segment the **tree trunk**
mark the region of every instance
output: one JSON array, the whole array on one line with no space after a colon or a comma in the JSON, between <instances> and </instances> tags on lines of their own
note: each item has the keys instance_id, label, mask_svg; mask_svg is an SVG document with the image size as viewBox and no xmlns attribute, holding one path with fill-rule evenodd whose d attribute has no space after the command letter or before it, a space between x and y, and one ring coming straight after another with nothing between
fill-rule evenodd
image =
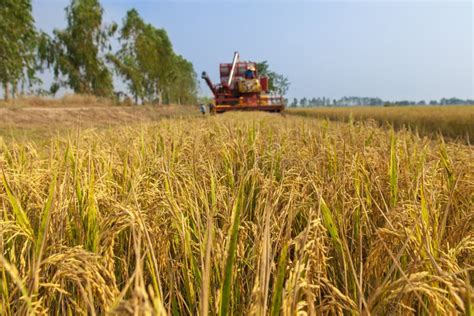
<instances>
[{"instance_id":1,"label":"tree trunk","mask_svg":"<svg viewBox=\"0 0 474 316\"><path fill-rule=\"evenodd\" d=\"M161 105L163 100L163 97L162 99L163 92L161 91L159 91L158 98L158 105Z\"/></svg>"},{"instance_id":2,"label":"tree trunk","mask_svg":"<svg viewBox=\"0 0 474 316\"><path fill-rule=\"evenodd\" d=\"M26 93L26 84L24 80L23 80L21 85L20 96L20 97L24 98L22 97L25 97Z\"/></svg>"},{"instance_id":3,"label":"tree trunk","mask_svg":"<svg viewBox=\"0 0 474 316\"><path fill-rule=\"evenodd\" d=\"M9 100L9 86L8 82L4 82L3 84L4 88L4 100L7 101Z\"/></svg>"},{"instance_id":4,"label":"tree trunk","mask_svg":"<svg viewBox=\"0 0 474 316\"><path fill-rule=\"evenodd\" d=\"M12 95L12 100L16 100L15 99L17 95L17 86L18 86L16 82L12 85L12 92L11 97Z\"/></svg>"}]
</instances>

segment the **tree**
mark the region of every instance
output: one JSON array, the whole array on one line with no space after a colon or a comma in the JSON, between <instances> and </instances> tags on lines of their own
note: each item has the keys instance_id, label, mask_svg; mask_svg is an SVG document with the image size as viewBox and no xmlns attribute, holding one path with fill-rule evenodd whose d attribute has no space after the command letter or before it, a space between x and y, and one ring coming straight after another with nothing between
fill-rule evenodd
<instances>
[{"instance_id":1,"label":"tree","mask_svg":"<svg viewBox=\"0 0 474 316\"><path fill-rule=\"evenodd\" d=\"M54 75L58 84L62 86L71 88L75 92L81 94L93 94L99 96L113 96L113 87L112 76L103 59L100 54L111 50L108 40L116 30L116 24L106 27L102 25L103 9L98 0L72 0L70 4L66 9L67 25L66 29L62 30L54 29L54 39L50 42L49 49L49 53L45 57L49 64L53 65Z\"/></svg>"},{"instance_id":2,"label":"tree","mask_svg":"<svg viewBox=\"0 0 474 316\"><path fill-rule=\"evenodd\" d=\"M300 104L302 107L306 107L307 105L307 98L305 97L300 100Z\"/></svg>"},{"instance_id":3,"label":"tree","mask_svg":"<svg viewBox=\"0 0 474 316\"><path fill-rule=\"evenodd\" d=\"M128 84L128 88L135 98L135 102L150 103L169 103L173 102L180 103L192 103L196 102L197 86L197 80L192 64L180 56L176 55L173 51L172 45L165 30L156 28L150 24L145 23L136 10L127 11L120 34L121 49L114 55L108 53L107 58L114 64L117 74L124 78Z\"/></svg>"},{"instance_id":4,"label":"tree","mask_svg":"<svg viewBox=\"0 0 474 316\"><path fill-rule=\"evenodd\" d=\"M298 106L298 102L297 98L293 98L293 100L290 106L293 107L297 107Z\"/></svg>"},{"instance_id":5,"label":"tree","mask_svg":"<svg viewBox=\"0 0 474 316\"><path fill-rule=\"evenodd\" d=\"M289 89L290 83L288 79L284 76L275 72L270 70L269 65L267 61L263 61L256 64L258 73L261 76L267 76L269 79L269 89L270 93L273 93L279 95L285 95Z\"/></svg>"},{"instance_id":6,"label":"tree","mask_svg":"<svg viewBox=\"0 0 474 316\"><path fill-rule=\"evenodd\" d=\"M173 63L172 63L169 77L168 86L166 87L167 95L165 95L164 102L168 104L170 103L185 104L191 104L196 102L197 88L197 78L192 64L181 56L173 54Z\"/></svg>"},{"instance_id":7,"label":"tree","mask_svg":"<svg viewBox=\"0 0 474 316\"><path fill-rule=\"evenodd\" d=\"M10 93L14 99L20 81L24 85L27 81L30 85L34 82L36 66L35 60L36 34L32 12L31 0L2 0L0 7L0 79L4 89L4 99L8 100ZM10 85L13 90L10 92Z\"/></svg>"}]
</instances>

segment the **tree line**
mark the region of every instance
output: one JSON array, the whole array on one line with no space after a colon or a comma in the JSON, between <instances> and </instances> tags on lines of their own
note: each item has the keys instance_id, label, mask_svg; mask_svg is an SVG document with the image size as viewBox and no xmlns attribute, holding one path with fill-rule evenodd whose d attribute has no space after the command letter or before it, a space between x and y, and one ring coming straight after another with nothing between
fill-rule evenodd
<instances>
[{"instance_id":1,"label":"tree line","mask_svg":"<svg viewBox=\"0 0 474 316\"><path fill-rule=\"evenodd\" d=\"M197 77L192 64L181 56L175 53L166 31L145 22L135 9L128 11L120 26L114 22L106 26L103 21L104 10L99 0L72 0L65 10L67 25L65 29L54 29L52 36L37 29L33 18L31 0L1 0L0 13L0 77L5 100L33 91L33 87L43 84L37 74L49 69L54 73L54 81L48 89L39 88L34 93L55 95L60 88L70 89L79 94L88 94L104 97L113 97L123 93L115 91L113 80L114 73L127 84L128 91L136 103L178 104L195 103L197 95ZM116 52L112 50L112 39L117 39L120 47Z\"/></svg>"},{"instance_id":2,"label":"tree line","mask_svg":"<svg viewBox=\"0 0 474 316\"><path fill-rule=\"evenodd\" d=\"M439 100L433 100L427 101L423 100L417 101L411 100L389 101L385 101L380 98L366 97L346 97L346 96L339 99L333 99L324 97L312 98L308 98L304 97L300 99L295 98L291 101L286 103L291 107L296 107L335 106L397 106L420 105L474 105L474 100L469 99L449 98L443 98Z\"/></svg>"}]
</instances>

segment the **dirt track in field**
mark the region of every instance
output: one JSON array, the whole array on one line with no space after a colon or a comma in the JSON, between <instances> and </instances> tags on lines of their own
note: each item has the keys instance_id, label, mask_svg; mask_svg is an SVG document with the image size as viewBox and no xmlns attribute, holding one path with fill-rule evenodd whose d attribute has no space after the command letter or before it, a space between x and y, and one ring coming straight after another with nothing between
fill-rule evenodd
<instances>
[{"instance_id":1,"label":"dirt track in field","mask_svg":"<svg viewBox=\"0 0 474 316\"><path fill-rule=\"evenodd\" d=\"M186 106L163 106L157 107L147 106L121 107L117 106L115 107L47 107L43 108L37 107L4 107L0 108L0 129L17 128L45 128L58 127L63 128L81 126L87 127L94 126L103 126L148 121L154 121L163 118L181 116L188 116L197 114L199 110Z\"/></svg>"}]
</instances>

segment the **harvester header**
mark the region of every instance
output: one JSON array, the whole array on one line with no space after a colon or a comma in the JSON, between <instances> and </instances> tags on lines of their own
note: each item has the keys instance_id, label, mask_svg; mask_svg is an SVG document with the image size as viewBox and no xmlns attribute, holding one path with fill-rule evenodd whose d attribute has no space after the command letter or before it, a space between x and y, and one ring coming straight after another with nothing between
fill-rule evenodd
<instances>
[{"instance_id":1,"label":"harvester header","mask_svg":"<svg viewBox=\"0 0 474 316\"><path fill-rule=\"evenodd\" d=\"M232 63L221 63L219 67L220 77L220 83L214 85L206 72L202 72L202 77L208 85L214 96L214 103L211 110L215 113L222 113L228 111L256 111L279 112L284 111L284 101L282 96L269 96L269 78L265 76L259 76L256 62L240 61L239 53L235 51Z\"/></svg>"}]
</instances>

